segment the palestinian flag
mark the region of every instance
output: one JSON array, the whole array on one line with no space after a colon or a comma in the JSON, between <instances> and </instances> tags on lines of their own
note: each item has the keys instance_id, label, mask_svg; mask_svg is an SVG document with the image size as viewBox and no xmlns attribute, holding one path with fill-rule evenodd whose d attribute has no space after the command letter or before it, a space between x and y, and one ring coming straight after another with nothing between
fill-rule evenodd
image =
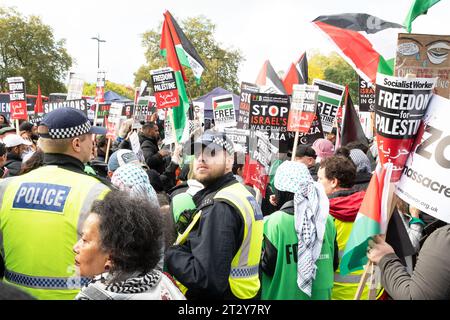
<instances>
[{"instance_id":1,"label":"palestinian flag","mask_svg":"<svg viewBox=\"0 0 450 320\"><path fill-rule=\"evenodd\" d=\"M201 75L206 67L196 50L192 44L188 39L178 24L169 11L164 12L165 19L165 23L167 23L170 31L171 40L174 43L177 54L179 61L182 65L191 69L198 83L200 82ZM164 40L161 38L161 54L167 58L167 53L166 48L162 46ZM183 72L182 72L184 80L187 80ZM164 36L164 32L162 36Z\"/></svg>"},{"instance_id":2,"label":"palestinian flag","mask_svg":"<svg viewBox=\"0 0 450 320\"><path fill-rule=\"evenodd\" d=\"M396 23L385 21L377 17L361 13L348 13L339 15L319 16L312 23L324 33L335 45L338 52L344 60L348 62L365 81L375 84L377 72L389 75L393 75L394 60L396 53L397 41L398 33L403 31L401 25Z\"/></svg>"},{"instance_id":3,"label":"palestinian flag","mask_svg":"<svg viewBox=\"0 0 450 320\"><path fill-rule=\"evenodd\" d=\"M411 33L412 26L412 22L419 16L423 14L427 14L428 9L441 0L414 0L413 4L410 9L404 23L408 33Z\"/></svg>"},{"instance_id":4,"label":"palestinian flag","mask_svg":"<svg viewBox=\"0 0 450 320\"><path fill-rule=\"evenodd\" d=\"M44 112L43 103L42 98L40 86L38 83L38 92L37 97L34 108L34 114L36 115L45 113Z\"/></svg>"},{"instance_id":5,"label":"palestinian flag","mask_svg":"<svg viewBox=\"0 0 450 320\"><path fill-rule=\"evenodd\" d=\"M273 68L269 60L266 60L257 78L255 83L261 88L261 92L266 93L282 94L286 94L286 91L282 82Z\"/></svg>"},{"instance_id":6,"label":"palestinian flag","mask_svg":"<svg viewBox=\"0 0 450 320\"><path fill-rule=\"evenodd\" d=\"M354 221L350 236L345 248L344 253L339 266L340 272L344 275L357 270L362 270L368 259L366 254L367 252L368 242L374 235L386 233L388 218L388 207L389 187L392 170L392 164L388 163L382 168L378 165L375 173L372 177L355 221Z\"/></svg>"},{"instance_id":7,"label":"palestinian flag","mask_svg":"<svg viewBox=\"0 0 450 320\"><path fill-rule=\"evenodd\" d=\"M185 50L180 49L180 46L176 47L177 43L180 43L178 35L173 25L173 18L167 10L166 12L162 31L160 49L161 47L161 52L167 59L168 66L172 68L175 74L175 78L178 90L180 105L173 108L173 118L174 126L176 131L175 134L177 141L181 141L186 123L186 113L189 108L189 103L184 81L185 77L183 69L181 65L181 60L187 58L184 54Z\"/></svg>"},{"instance_id":8,"label":"palestinian flag","mask_svg":"<svg viewBox=\"0 0 450 320\"><path fill-rule=\"evenodd\" d=\"M344 108L344 116L342 121L342 125L340 143L343 146L351 142L355 141L359 141L363 143L368 144L368 142L363 130L357 113L355 109L350 95L348 91L348 87L346 87L346 96Z\"/></svg>"},{"instance_id":9,"label":"palestinian flag","mask_svg":"<svg viewBox=\"0 0 450 320\"><path fill-rule=\"evenodd\" d=\"M307 84L308 80L308 66L306 54L305 52L294 65L294 62L290 67L283 80L283 84L286 91L288 95L292 95L293 89L293 84Z\"/></svg>"}]
</instances>

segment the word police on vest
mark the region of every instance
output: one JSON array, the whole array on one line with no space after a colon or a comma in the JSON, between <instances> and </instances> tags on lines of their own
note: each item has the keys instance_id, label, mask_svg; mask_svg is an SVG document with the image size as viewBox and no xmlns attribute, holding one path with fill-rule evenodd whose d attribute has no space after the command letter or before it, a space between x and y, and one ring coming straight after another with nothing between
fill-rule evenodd
<instances>
[{"instance_id":1,"label":"word police on vest","mask_svg":"<svg viewBox=\"0 0 450 320\"><path fill-rule=\"evenodd\" d=\"M15 195L13 204L13 208L17 208L34 210L45 211L50 211L62 213L63 212L65 203L71 188L67 186L43 183L22 183Z\"/></svg>"}]
</instances>

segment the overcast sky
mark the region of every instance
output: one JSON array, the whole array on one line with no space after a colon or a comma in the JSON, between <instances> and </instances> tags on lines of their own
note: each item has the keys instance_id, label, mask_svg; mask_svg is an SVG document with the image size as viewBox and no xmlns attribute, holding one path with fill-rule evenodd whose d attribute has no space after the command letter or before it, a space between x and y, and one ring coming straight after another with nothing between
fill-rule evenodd
<instances>
[{"instance_id":1,"label":"overcast sky","mask_svg":"<svg viewBox=\"0 0 450 320\"><path fill-rule=\"evenodd\" d=\"M128 0L78 0L74 1L60 0L0 0L0 4L11 7L26 15L34 14L40 16L44 23L51 26L57 39L64 38L69 53L74 59L73 71L82 73L88 82L95 82L97 66L97 41L90 39L98 34L108 42L101 44L100 53L101 68L107 70L107 79L114 82L131 85L134 79L133 73L145 62L141 36L145 31L157 28L162 21L164 11L168 10L179 20L189 17L204 15L216 25L216 38L225 48L240 49L246 60L240 65L239 76L240 81L254 82L261 67L266 59L270 60L276 71L286 71L290 64L304 52L316 48L327 54L332 49L327 40L309 22L321 15L354 12L367 13L386 20L402 24L413 0L254 0L227 0L223 1L191 0L166 0L162 1ZM413 25L413 32L432 34L450 34L449 14L450 10L450 1L443 0L430 9L429 13L416 19Z\"/></svg>"}]
</instances>

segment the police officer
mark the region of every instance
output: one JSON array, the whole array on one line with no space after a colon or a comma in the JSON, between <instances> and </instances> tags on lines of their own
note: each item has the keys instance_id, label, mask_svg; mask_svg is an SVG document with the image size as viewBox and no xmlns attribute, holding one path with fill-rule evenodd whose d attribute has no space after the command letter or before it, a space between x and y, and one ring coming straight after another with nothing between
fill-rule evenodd
<instances>
[{"instance_id":1,"label":"police officer","mask_svg":"<svg viewBox=\"0 0 450 320\"><path fill-rule=\"evenodd\" d=\"M85 280L76 276L74 265L74 254L72 247L79 240L81 227L94 200L103 198L110 189L98 179L84 173L84 164L89 161L93 145L93 134L106 134L105 128L92 127L87 117L80 111L70 108L62 108L53 111L46 115L38 129L40 137L38 144L44 153L44 166L34 170L22 176L7 179L0 181L0 240L0 246L5 266L4 281L18 286L39 299L73 299Z\"/></svg>"},{"instance_id":2,"label":"police officer","mask_svg":"<svg viewBox=\"0 0 450 320\"><path fill-rule=\"evenodd\" d=\"M232 172L234 157L233 143L227 139L224 134L207 130L194 144L194 178L206 187L198 192L192 197L195 204L195 210L189 225L177 241L178 245L173 246L166 251L165 262L167 270L187 289L186 295L187 299L251 299L257 297L260 287L258 272L261 252L263 228L263 217L260 209L255 199L245 187L236 180Z\"/></svg>"}]
</instances>

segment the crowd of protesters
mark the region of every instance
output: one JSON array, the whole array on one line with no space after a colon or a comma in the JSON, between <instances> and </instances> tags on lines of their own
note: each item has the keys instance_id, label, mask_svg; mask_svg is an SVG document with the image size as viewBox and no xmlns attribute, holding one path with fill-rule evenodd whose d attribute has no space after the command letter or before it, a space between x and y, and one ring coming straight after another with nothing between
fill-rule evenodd
<instances>
[{"instance_id":1,"label":"crowd of protesters","mask_svg":"<svg viewBox=\"0 0 450 320\"><path fill-rule=\"evenodd\" d=\"M293 300L351 300L355 296L363 270L344 275L340 273L339 264L376 164L376 155L368 143L357 140L335 150L336 137L334 131L310 145L298 146L291 160L281 157L272 163L265 199L258 199L259 191L243 182L244 158L224 132L203 129L184 145L166 146L162 144L161 127L155 122L143 122L141 129L134 129L131 120L122 123L117 140L108 146L104 128L94 127L84 114L74 109L64 108L49 112L37 126L23 121L18 131L9 124L5 116L0 116L0 279L0 297L13 299L142 300L278 299ZM426 215L398 199L386 236L376 236L371 241L366 256L379 267L381 283L376 289L378 299L450 299L450 230L448 224ZM137 133L143 156L141 161L132 148L130 138ZM361 299L367 299L369 286L365 286Z\"/></svg>"}]
</instances>

